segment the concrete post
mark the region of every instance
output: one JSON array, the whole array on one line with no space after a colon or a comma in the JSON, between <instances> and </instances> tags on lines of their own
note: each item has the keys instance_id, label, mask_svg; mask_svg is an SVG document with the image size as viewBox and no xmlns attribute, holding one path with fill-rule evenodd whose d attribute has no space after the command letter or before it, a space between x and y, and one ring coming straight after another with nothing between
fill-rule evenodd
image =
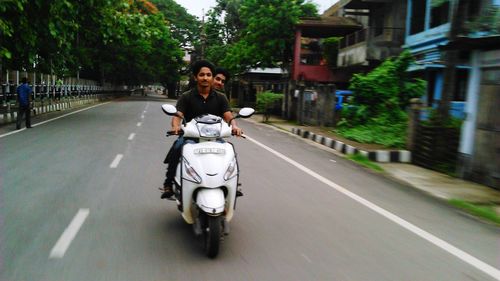
<instances>
[{"instance_id":1,"label":"concrete post","mask_svg":"<svg viewBox=\"0 0 500 281\"><path fill-rule=\"evenodd\" d=\"M334 84L324 84L319 87L319 97L321 97L322 116L321 117L320 125L324 127L331 126L335 126L335 115L334 106L335 108L334 101L335 101L334 96L335 91L336 87Z\"/></svg>"},{"instance_id":2,"label":"concrete post","mask_svg":"<svg viewBox=\"0 0 500 281\"><path fill-rule=\"evenodd\" d=\"M415 144L417 136L417 130L419 122L420 112L422 105L422 101L418 98L414 98L410 100L410 104L409 121L407 133L407 139L406 146L408 150L413 151L415 148Z\"/></svg>"},{"instance_id":3,"label":"concrete post","mask_svg":"<svg viewBox=\"0 0 500 281\"><path fill-rule=\"evenodd\" d=\"M298 88L299 92L298 97L298 113L297 111L298 121L299 125L304 125L304 95L305 85L303 81L301 79L298 83Z\"/></svg>"}]
</instances>

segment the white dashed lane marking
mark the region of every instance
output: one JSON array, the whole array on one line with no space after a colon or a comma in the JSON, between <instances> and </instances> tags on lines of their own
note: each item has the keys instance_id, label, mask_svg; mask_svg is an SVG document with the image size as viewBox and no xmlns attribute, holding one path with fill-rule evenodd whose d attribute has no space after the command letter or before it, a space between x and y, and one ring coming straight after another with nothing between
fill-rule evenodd
<instances>
[{"instance_id":1,"label":"white dashed lane marking","mask_svg":"<svg viewBox=\"0 0 500 281\"><path fill-rule=\"evenodd\" d=\"M80 209L66 229L64 231L52 249L50 253L49 258L62 258L69 247L71 243L76 236L79 230L85 221L89 214L89 209Z\"/></svg>"},{"instance_id":2,"label":"white dashed lane marking","mask_svg":"<svg viewBox=\"0 0 500 281\"><path fill-rule=\"evenodd\" d=\"M123 157L123 155L122 154L118 154L110 165L110 168L117 168L117 166L118 166L120 162Z\"/></svg>"}]
</instances>

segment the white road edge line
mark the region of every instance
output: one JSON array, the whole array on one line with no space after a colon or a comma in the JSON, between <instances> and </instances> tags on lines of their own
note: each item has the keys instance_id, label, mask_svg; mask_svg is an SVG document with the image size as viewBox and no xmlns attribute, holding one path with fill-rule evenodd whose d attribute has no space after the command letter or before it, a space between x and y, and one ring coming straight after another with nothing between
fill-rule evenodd
<instances>
[{"instance_id":1,"label":"white road edge line","mask_svg":"<svg viewBox=\"0 0 500 281\"><path fill-rule=\"evenodd\" d=\"M386 218L411 232L424 239L463 261L489 275L497 280L500 280L500 270L484 262L462 250L418 227L390 212L363 198L341 186L333 182L318 174L297 162L246 135L246 139L251 141L257 145L272 153L299 169L334 189Z\"/></svg>"},{"instance_id":2,"label":"white road edge line","mask_svg":"<svg viewBox=\"0 0 500 281\"><path fill-rule=\"evenodd\" d=\"M52 249L50 253L49 258L62 258L81 227L89 214L89 209L79 209L79 210L71 222L68 226L64 231Z\"/></svg>"},{"instance_id":3,"label":"white road edge line","mask_svg":"<svg viewBox=\"0 0 500 281\"><path fill-rule=\"evenodd\" d=\"M128 138L128 140L133 140L136 134L135 133L131 133Z\"/></svg>"},{"instance_id":4,"label":"white road edge line","mask_svg":"<svg viewBox=\"0 0 500 281\"><path fill-rule=\"evenodd\" d=\"M34 124L32 124L32 127L34 127L47 123L54 121L58 119L84 111L103 105L110 103L111 102L106 102L104 103L103 103L86 108L72 112L62 115L61 116ZM6 137L6 136L18 133L23 131L27 129L24 128L23 129L17 130L1 135L0 134L0 138Z\"/></svg>"},{"instance_id":5,"label":"white road edge line","mask_svg":"<svg viewBox=\"0 0 500 281\"><path fill-rule=\"evenodd\" d=\"M123 157L123 154L118 154L110 165L110 168L117 168L117 166L118 166L120 162Z\"/></svg>"},{"instance_id":6,"label":"white road edge line","mask_svg":"<svg viewBox=\"0 0 500 281\"><path fill-rule=\"evenodd\" d=\"M311 259L307 256L305 254L301 254L302 257L307 261L312 264L313 263Z\"/></svg>"}]
</instances>

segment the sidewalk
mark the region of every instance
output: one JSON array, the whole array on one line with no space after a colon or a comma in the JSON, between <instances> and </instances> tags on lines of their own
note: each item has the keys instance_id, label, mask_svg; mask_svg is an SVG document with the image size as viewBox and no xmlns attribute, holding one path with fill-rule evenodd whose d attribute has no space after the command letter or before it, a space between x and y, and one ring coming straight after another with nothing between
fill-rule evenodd
<instances>
[{"instance_id":1,"label":"sidewalk","mask_svg":"<svg viewBox=\"0 0 500 281\"><path fill-rule=\"evenodd\" d=\"M399 182L408 186L419 190L431 196L444 201L455 199L480 205L496 205L495 210L500 216L500 191L487 186L456 178L437 172L414 165L406 163L400 163L406 161L396 161L398 162L376 163L385 170L383 174ZM382 150L383 146L370 144L362 144L347 140L328 131L328 130L312 126L298 126L274 116L269 119L269 125L300 137L309 139L315 142L329 147L333 152L345 154L351 154L349 150L344 147L340 149L336 146L329 144L329 139L343 143L348 147L353 147L352 151ZM251 118L252 123L262 123L262 115L256 115ZM297 131L302 133L297 135Z\"/></svg>"}]
</instances>

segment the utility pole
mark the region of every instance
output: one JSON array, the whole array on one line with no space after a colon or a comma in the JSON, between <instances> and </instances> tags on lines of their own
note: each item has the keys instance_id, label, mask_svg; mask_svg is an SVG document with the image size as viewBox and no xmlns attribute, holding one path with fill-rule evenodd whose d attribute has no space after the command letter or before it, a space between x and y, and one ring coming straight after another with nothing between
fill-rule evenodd
<instances>
[{"instance_id":1,"label":"utility pole","mask_svg":"<svg viewBox=\"0 0 500 281\"><path fill-rule=\"evenodd\" d=\"M201 44L201 59L204 59L205 57L205 53L206 43L207 37L205 27L205 13L203 8L202 11L202 23L200 36Z\"/></svg>"},{"instance_id":2,"label":"utility pole","mask_svg":"<svg viewBox=\"0 0 500 281\"><path fill-rule=\"evenodd\" d=\"M440 122L445 122L449 117L450 103L456 88L456 66L459 61L459 50L447 50L444 54L445 65L444 76L444 81L441 99L438 106L438 113ZM454 41L462 30L462 26L465 18L465 14L470 0L456 0L450 1L451 7L451 17L450 29L448 38L450 42Z\"/></svg>"}]
</instances>

